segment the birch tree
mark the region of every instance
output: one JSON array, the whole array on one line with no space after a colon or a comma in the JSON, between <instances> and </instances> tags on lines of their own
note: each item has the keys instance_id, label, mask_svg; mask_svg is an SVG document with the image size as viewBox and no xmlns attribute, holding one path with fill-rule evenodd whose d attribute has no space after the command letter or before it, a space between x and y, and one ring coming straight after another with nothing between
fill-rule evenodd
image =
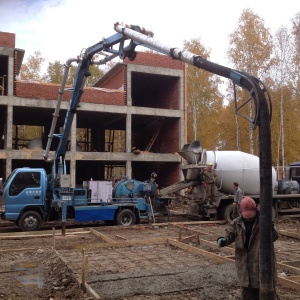
<instances>
[{"instance_id":1,"label":"birch tree","mask_svg":"<svg viewBox=\"0 0 300 300\"><path fill-rule=\"evenodd\" d=\"M223 100L220 92L218 86L221 81L217 76L206 71L187 64L186 69L187 104L187 112L188 118L187 122L188 132L188 141L198 140L205 145L205 148L214 149L218 147L218 131L217 116L220 114ZM200 37L189 41L184 41L184 48L189 51L209 60L210 53L201 43Z\"/></svg>"},{"instance_id":2,"label":"birch tree","mask_svg":"<svg viewBox=\"0 0 300 300\"><path fill-rule=\"evenodd\" d=\"M59 61L56 61L53 63L50 62L47 69L47 73L46 80L47 82L60 84L61 83L64 71L64 64ZM104 72L96 65L93 65L89 67L91 74L92 75L88 77L86 82L86 86L92 86L103 76ZM77 65L74 64L70 67L69 71L69 75L67 81L67 85L73 85L76 77L77 71Z\"/></svg>"},{"instance_id":3,"label":"birch tree","mask_svg":"<svg viewBox=\"0 0 300 300\"><path fill-rule=\"evenodd\" d=\"M21 65L21 67L19 77L22 80L28 80L41 82L45 82L45 74L42 74L42 70L43 64L45 60L42 56L41 52L39 51L35 51L33 55L30 55L27 59L26 63Z\"/></svg>"},{"instance_id":4,"label":"birch tree","mask_svg":"<svg viewBox=\"0 0 300 300\"><path fill-rule=\"evenodd\" d=\"M287 86L288 81L291 69L292 55L292 41L290 33L287 27L281 27L276 33L274 40L276 60L279 63L274 65L277 66L277 71L274 75L275 82L280 89L280 112L279 110L280 116L279 129L277 149L277 169L278 171L281 163L285 167L285 136L284 119L285 109L284 111L285 98L284 87ZM282 168L283 172L282 174L282 178L285 178L285 168Z\"/></svg>"},{"instance_id":5,"label":"birch tree","mask_svg":"<svg viewBox=\"0 0 300 300\"><path fill-rule=\"evenodd\" d=\"M298 12L292 20L292 35L294 43L293 62L293 84L296 96L299 100L300 98L300 54L299 56L300 50L300 12Z\"/></svg>"},{"instance_id":6,"label":"birch tree","mask_svg":"<svg viewBox=\"0 0 300 300\"><path fill-rule=\"evenodd\" d=\"M269 29L265 28L263 20L250 9L244 9L238 21L237 27L229 37L229 44L228 57L230 61L234 66L235 69L246 72L263 79L265 71L270 68L270 63L273 46L272 39ZM254 140L253 131L249 124L249 150L251 154L254 154ZM248 107L249 118L252 119L253 110L252 105L252 101L250 101Z\"/></svg>"}]
</instances>

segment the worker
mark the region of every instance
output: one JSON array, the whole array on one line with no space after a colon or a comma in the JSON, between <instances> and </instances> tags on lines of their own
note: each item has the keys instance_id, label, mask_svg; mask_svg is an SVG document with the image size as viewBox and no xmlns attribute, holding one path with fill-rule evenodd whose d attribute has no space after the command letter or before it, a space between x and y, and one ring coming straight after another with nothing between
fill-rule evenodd
<instances>
[{"instance_id":1,"label":"worker","mask_svg":"<svg viewBox=\"0 0 300 300\"><path fill-rule=\"evenodd\" d=\"M240 214L240 203L243 197L242 192L240 188L238 183L236 182L234 182L233 185L234 192L233 211L233 215L234 217L238 217Z\"/></svg>"},{"instance_id":2,"label":"worker","mask_svg":"<svg viewBox=\"0 0 300 300\"><path fill-rule=\"evenodd\" d=\"M222 235L217 240L218 247L223 247L235 242L235 260L237 272L237 276L242 290L241 295L242 300L259 300L259 213L257 209L255 201L251 197L246 197L241 200L240 206L241 216L233 220L231 224L227 227ZM276 263L274 245L272 244L273 261L272 265L274 277L274 290L276 285ZM273 242L279 238L273 222L272 229L272 238Z\"/></svg>"},{"instance_id":3,"label":"worker","mask_svg":"<svg viewBox=\"0 0 300 300\"><path fill-rule=\"evenodd\" d=\"M157 174L154 172L152 172L150 176L150 178L149 182L151 185L152 187L150 188L154 190L152 191L155 191L155 194L149 195L150 204L151 204L154 213L155 212L159 212L161 209L161 204L159 200L155 197L159 195L158 185L155 181L157 177Z\"/></svg>"},{"instance_id":4,"label":"worker","mask_svg":"<svg viewBox=\"0 0 300 300\"><path fill-rule=\"evenodd\" d=\"M203 170L202 170L200 174L202 174L206 184L206 195L207 205L216 205L215 200L215 183L217 175L216 176L215 171L213 168L212 163L208 163L206 168Z\"/></svg>"},{"instance_id":5,"label":"worker","mask_svg":"<svg viewBox=\"0 0 300 300\"><path fill-rule=\"evenodd\" d=\"M158 198L160 195L160 191L158 188L158 184L154 181L157 179L157 175L155 172L151 173L151 174L149 182L151 183L151 185L155 186L156 190L156 193L150 196L149 197L153 210L154 213L168 214L167 204L162 201L159 199Z\"/></svg>"},{"instance_id":6,"label":"worker","mask_svg":"<svg viewBox=\"0 0 300 300\"><path fill-rule=\"evenodd\" d=\"M154 183L157 177L157 174L154 172L152 172L150 178L150 183Z\"/></svg>"}]
</instances>

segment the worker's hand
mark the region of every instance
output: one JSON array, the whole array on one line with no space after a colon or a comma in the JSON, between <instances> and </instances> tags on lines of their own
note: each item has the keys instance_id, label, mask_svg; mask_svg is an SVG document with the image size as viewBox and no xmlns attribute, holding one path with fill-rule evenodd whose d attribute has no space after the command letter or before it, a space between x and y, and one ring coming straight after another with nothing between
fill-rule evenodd
<instances>
[{"instance_id":1,"label":"worker's hand","mask_svg":"<svg viewBox=\"0 0 300 300\"><path fill-rule=\"evenodd\" d=\"M234 206L238 204L235 202L233 202L232 205L234 205Z\"/></svg>"},{"instance_id":2,"label":"worker's hand","mask_svg":"<svg viewBox=\"0 0 300 300\"><path fill-rule=\"evenodd\" d=\"M226 239L222 237L218 239L217 244L218 242L218 247L224 247L226 243Z\"/></svg>"}]
</instances>

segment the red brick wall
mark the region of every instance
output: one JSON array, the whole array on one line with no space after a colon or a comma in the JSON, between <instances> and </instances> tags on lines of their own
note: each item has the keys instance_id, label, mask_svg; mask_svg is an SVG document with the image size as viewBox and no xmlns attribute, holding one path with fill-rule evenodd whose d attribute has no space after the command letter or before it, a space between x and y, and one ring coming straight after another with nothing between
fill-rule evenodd
<instances>
[{"instance_id":1,"label":"red brick wall","mask_svg":"<svg viewBox=\"0 0 300 300\"><path fill-rule=\"evenodd\" d=\"M160 54L142 52L138 52L136 57L134 61L129 61L128 58L123 59L125 63L130 64L134 64L141 65L158 67L163 68L175 69L184 70L184 62L178 61L180 60L175 60L167 56Z\"/></svg>"},{"instance_id":2,"label":"red brick wall","mask_svg":"<svg viewBox=\"0 0 300 300\"><path fill-rule=\"evenodd\" d=\"M6 47L15 48L15 34L13 33L4 32L0 32L0 46L2 47Z\"/></svg>"},{"instance_id":3,"label":"red brick wall","mask_svg":"<svg viewBox=\"0 0 300 300\"><path fill-rule=\"evenodd\" d=\"M24 81L16 81L16 97L39 99L56 100L58 96L58 92L60 85L43 83ZM95 103L113 105L125 105L125 93L122 91L101 89L97 88L90 87L86 87L82 96L81 102L91 103ZM63 100L68 101L70 100L71 94L70 92L65 92L63 96Z\"/></svg>"},{"instance_id":4,"label":"red brick wall","mask_svg":"<svg viewBox=\"0 0 300 300\"><path fill-rule=\"evenodd\" d=\"M101 84L101 88L116 89L125 89L124 83L126 76L126 66L124 66L118 70L115 72L114 72L112 76L108 78L105 82Z\"/></svg>"}]
</instances>

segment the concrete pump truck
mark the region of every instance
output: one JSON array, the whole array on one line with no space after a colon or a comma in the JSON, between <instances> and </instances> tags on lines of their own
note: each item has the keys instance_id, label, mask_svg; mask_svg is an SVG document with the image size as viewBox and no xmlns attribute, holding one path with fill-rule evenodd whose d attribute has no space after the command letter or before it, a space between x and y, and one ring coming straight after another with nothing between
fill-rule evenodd
<instances>
[{"instance_id":1,"label":"concrete pump truck","mask_svg":"<svg viewBox=\"0 0 300 300\"><path fill-rule=\"evenodd\" d=\"M53 164L51 174L47 174L43 168L16 168L7 179L2 187L0 194L0 211L2 219L15 222L21 231L30 231L39 230L43 224L51 220L61 220L64 228L67 219L73 219L77 222L106 221L121 225L128 225L137 223L144 219L149 220L153 214L153 210L150 198L157 195L156 184L148 181L143 182L130 179L121 180L113 189L111 202L91 203L87 187L77 188L71 187L70 175L67 174L65 157L72 123L83 92L86 80L91 74L89 68L92 64L103 64L115 58L134 60L137 54L135 48L140 45L160 53L192 65L231 80L235 86L239 86L248 91L251 98L242 103L236 101L236 113L247 119L253 128L261 122L261 115L268 115L262 117L265 122L270 122L269 111L271 105L270 96L266 87L259 79L246 73L237 71L208 61L195 54L175 48L168 47L153 39L153 33L137 26L126 26L117 23L113 26L117 33L86 49L83 55L79 58L70 59L66 62L63 78L58 94L58 98L44 156L45 161L49 161ZM66 83L70 66L73 62L77 62L78 66L67 113L61 134L54 134L55 128ZM267 147L267 151L261 151L262 155L259 166L262 173L261 188L261 200L272 196L272 177L271 162L269 156L270 152ZM254 108L253 119L243 116L241 112L242 107L250 101L254 102ZM59 138L59 143L53 159L49 159L49 152L53 138ZM262 139L269 139L268 127L265 134L265 129L260 132ZM94 61L93 56L100 53L105 58L99 61ZM165 199L157 197L159 202ZM115 45L119 49L114 49Z\"/></svg>"}]
</instances>

